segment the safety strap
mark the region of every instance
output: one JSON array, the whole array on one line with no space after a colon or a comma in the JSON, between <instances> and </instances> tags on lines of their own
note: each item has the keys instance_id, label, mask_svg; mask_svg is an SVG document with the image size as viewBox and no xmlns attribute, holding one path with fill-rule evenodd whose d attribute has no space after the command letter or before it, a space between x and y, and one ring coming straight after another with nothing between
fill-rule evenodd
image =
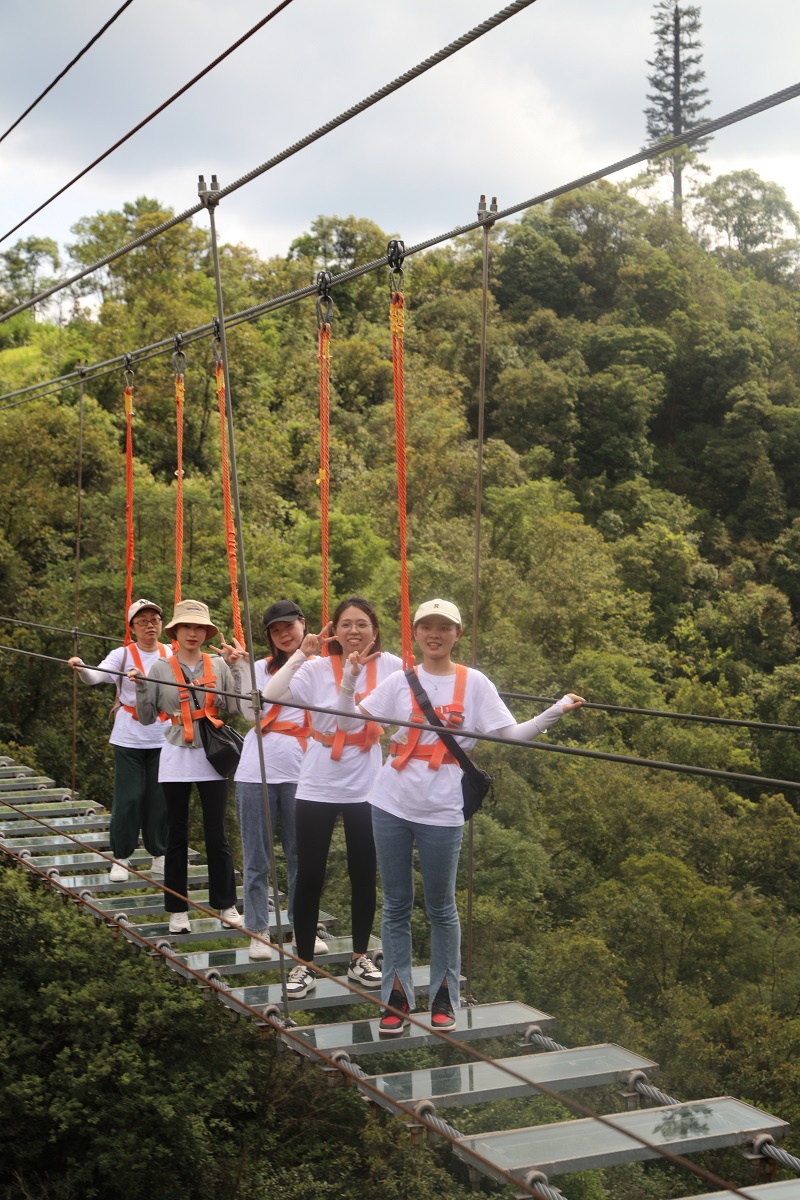
<instances>
[{"instance_id":1,"label":"safety strap","mask_svg":"<svg viewBox=\"0 0 800 1200\"><path fill-rule=\"evenodd\" d=\"M263 736L269 733L279 733L295 737L300 743L304 752L307 748L308 739L312 732L310 714L307 709L304 714L303 725L287 720L278 722L277 718L284 706L279 703L275 703L271 707L261 720L260 729ZM269 666L272 658L266 658L265 663Z\"/></svg>"},{"instance_id":2,"label":"safety strap","mask_svg":"<svg viewBox=\"0 0 800 1200\"><path fill-rule=\"evenodd\" d=\"M412 707L410 719L415 725L442 723L445 727L458 728L463 724L464 700L468 675L467 668L461 664L457 664L453 699L450 704L433 708L424 689L419 681L416 669L404 671L411 689ZM393 759L390 766L397 770L403 770L411 758L427 759L429 769L438 770L441 765L449 761L460 761L459 754L467 758L452 736L445 733L440 734L438 743L418 745L421 729L410 728L406 744L394 742L392 748Z\"/></svg>"},{"instance_id":3,"label":"safety strap","mask_svg":"<svg viewBox=\"0 0 800 1200\"><path fill-rule=\"evenodd\" d=\"M130 652L135 665L142 675L146 675L137 644L132 641L125 649ZM138 721L138 714L135 706L120 704L132 717L134 720ZM158 643L159 654L161 658L167 658L167 648L163 643ZM158 719L163 722L169 719L168 713L162 712L158 714Z\"/></svg>"},{"instance_id":4,"label":"safety strap","mask_svg":"<svg viewBox=\"0 0 800 1200\"><path fill-rule=\"evenodd\" d=\"M197 697L185 676L176 656L172 656L169 660L178 688L181 716L170 718L174 726L182 723L185 743L190 744L194 743L194 727L193 722L203 718L209 719L217 728L224 723L218 719L218 708L213 704L211 692L206 692L204 705L192 709L189 702L189 694L191 690L197 705ZM203 676L194 682L197 687L213 688L216 683L210 654L202 653L203 669Z\"/></svg>"},{"instance_id":5,"label":"safety strap","mask_svg":"<svg viewBox=\"0 0 800 1200\"><path fill-rule=\"evenodd\" d=\"M339 728L332 734L323 734L313 729L313 735L316 740L331 748L331 757L333 761L340 761L343 747L351 745L359 746L362 753L368 752L379 741L381 734L381 726L374 722L365 722L362 729L349 735ZM372 659L367 663L365 691L355 694L355 704L359 703L375 689L377 682L377 659ZM330 659L334 674L337 690L340 688L343 676L343 670L341 660L337 654Z\"/></svg>"}]
</instances>

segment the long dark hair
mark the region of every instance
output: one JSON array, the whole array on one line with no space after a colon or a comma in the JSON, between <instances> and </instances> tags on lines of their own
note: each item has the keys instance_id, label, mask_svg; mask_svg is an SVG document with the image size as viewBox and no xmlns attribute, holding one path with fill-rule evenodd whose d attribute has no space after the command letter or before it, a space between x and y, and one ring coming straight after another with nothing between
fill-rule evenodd
<instances>
[{"instance_id":1,"label":"long dark hair","mask_svg":"<svg viewBox=\"0 0 800 1200\"><path fill-rule=\"evenodd\" d=\"M268 674L274 674L288 661L289 655L283 650L276 647L272 639L271 632L271 625L265 629L271 653L268 662L267 668ZM304 634L307 630L307 623L305 617L295 617L294 620L299 620L303 623Z\"/></svg>"},{"instance_id":2,"label":"long dark hair","mask_svg":"<svg viewBox=\"0 0 800 1200\"><path fill-rule=\"evenodd\" d=\"M339 603L334 612L331 619L332 628L337 626L345 609L352 606L359 608L369 619L374 628L375 636L372 653L381 653L381 638L377 614L372 604L364 598L356 596L346 598ZM329 656L341 655L343 651L339 641L335 639L327 643Z\"/></svg>"}]
</instances>

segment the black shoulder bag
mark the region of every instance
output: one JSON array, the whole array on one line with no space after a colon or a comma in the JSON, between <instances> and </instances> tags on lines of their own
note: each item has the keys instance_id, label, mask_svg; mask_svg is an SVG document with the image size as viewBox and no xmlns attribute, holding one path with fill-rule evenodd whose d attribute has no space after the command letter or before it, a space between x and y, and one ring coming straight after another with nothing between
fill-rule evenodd
<instances>
[{"instance_id":1,"label":"black shoulder bag","mask_svg":"<svg viewBox=\"0 0 800 1200\"><path fill-rule=\"evenodd\" d=\"M462 769L462 791L464 820L468 821L482 806L484 798L493 786L493 777L473 763L452 735L448 732L436 713L414 669L409 669L404 672L418 704L429 724L439 727L436 732Z\"/></svg>"},{"instance_id":2,"label":"black shoulder bag","mask_svg":"<svg viewBox=\"0 0 800 1200\"><path fill-rule=\"evenodd\" d=\"M204 750L210 765L222 776L230 776L238 766L244 742L242 735L228 725L215 726L210 720L203 718L198 722L200 735ZM205 705L198 704L197 694L181 665L181 669L194 701L195 707L199 709Z\"/></svg>"}]
</instances>

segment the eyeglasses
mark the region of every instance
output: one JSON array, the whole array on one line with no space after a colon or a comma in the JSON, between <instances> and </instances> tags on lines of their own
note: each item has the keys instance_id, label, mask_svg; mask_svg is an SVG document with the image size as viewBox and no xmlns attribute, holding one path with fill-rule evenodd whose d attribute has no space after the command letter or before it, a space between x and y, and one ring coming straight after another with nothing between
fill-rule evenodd
<instances>
[{"instance_id":1,"label":"eyeglasses","mask_svg":"<svg viewBox=\"0 0 800 1200\"><path fill-rule=\"evenodd\" d=\"M152 617L136 617L133 622L136 625L146 626L151 625L157 625L161 623L161 617L157 615Z\"/></svg>"},{"instance_id":2,"label":"eyeglasses","mask_svg":"<svg viewBox=\"0 0 800 1200\"><path fill-rule=\"evenodd\" d=\"M344 632L350 632L354 631L360 633L365 633L373 628L372 624L367 621L350 622L346 621L339 624L336 628Z\"/></svg>"}]
</instances>

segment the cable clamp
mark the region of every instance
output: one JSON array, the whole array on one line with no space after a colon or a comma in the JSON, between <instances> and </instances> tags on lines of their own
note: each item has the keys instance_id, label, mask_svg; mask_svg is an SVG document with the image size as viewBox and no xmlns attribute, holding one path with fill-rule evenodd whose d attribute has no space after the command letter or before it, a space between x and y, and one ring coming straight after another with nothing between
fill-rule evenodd
<instances>
[{"instance_id":1,"label":"cable clamp","mask_svg":"<svg viewBox=\"0 0 800 1200\"><path fill-rule=\"evenodd\" d=\"M495 222L487 219L491 214L497 213L498 209L497 196L492 197L491 205L487 208L485 194L481 194L479 201L477 213L478 218L487 228L491 228Z\"/></svg>"},{"instance_id":2,"label":"cable clamp","mask_svg":"<svg viewBox=\"0 0 800 1200\"><path fill-rule=\"evenodd\" d=\"M387 251L387 263L389 270L389 290L392 295L403 290L404 274L402 269L405 255L405 246L404 241L397 239L389 240Z\"/></svg>"},{"instance_id":3,"label":"cable clamp","mask_svg":"<svg viewBox=\"0 0 800 1200\"><path fill-rule=\"evenodd\" d=\"M133 386L134 376L135 375L132 364L132 354L128 353L124 355L124 365L123 374L126 382L126 386L131 387Z\"/></svg>"},{"instance_id":4,"label":"cable clamp","mask_svg":"<svg viewBox=\"0 0 800 1200\"><path fill-rule=\"evenodd\" d=\"M176 375L183 375L186 369L187 361L186 355L182 348L183 346L183 335L177 332L174 336L174 352L172 356L172 364Z\"/></svg>"},{"instance_id":5,"label":"cable clamp","mask_svg":"<svg viewBox=\"0 0 800 1200\"><path fill-rule=\"evenodd\" d=\"M332 284L332 276L329 271L324 270L317 273L316 284L317 289L316 310L318 329L331 324L333 315L333 303L330 294L330 288Z\"/></svg>"},{"instance_id":6,"label":"cable clamp","mask_svg":"<svg viewBox=\"0 0 800 1200\"><path fill-rule=\"evenodd\" d=\"M210 188L207 186L204 175L198 176L198 195L204 207L209 208L213 208L217 206L219 202L219 193L220 186L216 175L212 176Z\"/></svg>"},{"instance_id":7,"label":"cable clamp","mask_svg":"<svg viewBox=\"0 0 800 1200\"><path fill-rule=\"evenodd\" d=\"M221 331L220 322L218 317L212 318L212 352L215 365L221 363L222 359L221 346Z\"/></svg>"}]
</instances>

